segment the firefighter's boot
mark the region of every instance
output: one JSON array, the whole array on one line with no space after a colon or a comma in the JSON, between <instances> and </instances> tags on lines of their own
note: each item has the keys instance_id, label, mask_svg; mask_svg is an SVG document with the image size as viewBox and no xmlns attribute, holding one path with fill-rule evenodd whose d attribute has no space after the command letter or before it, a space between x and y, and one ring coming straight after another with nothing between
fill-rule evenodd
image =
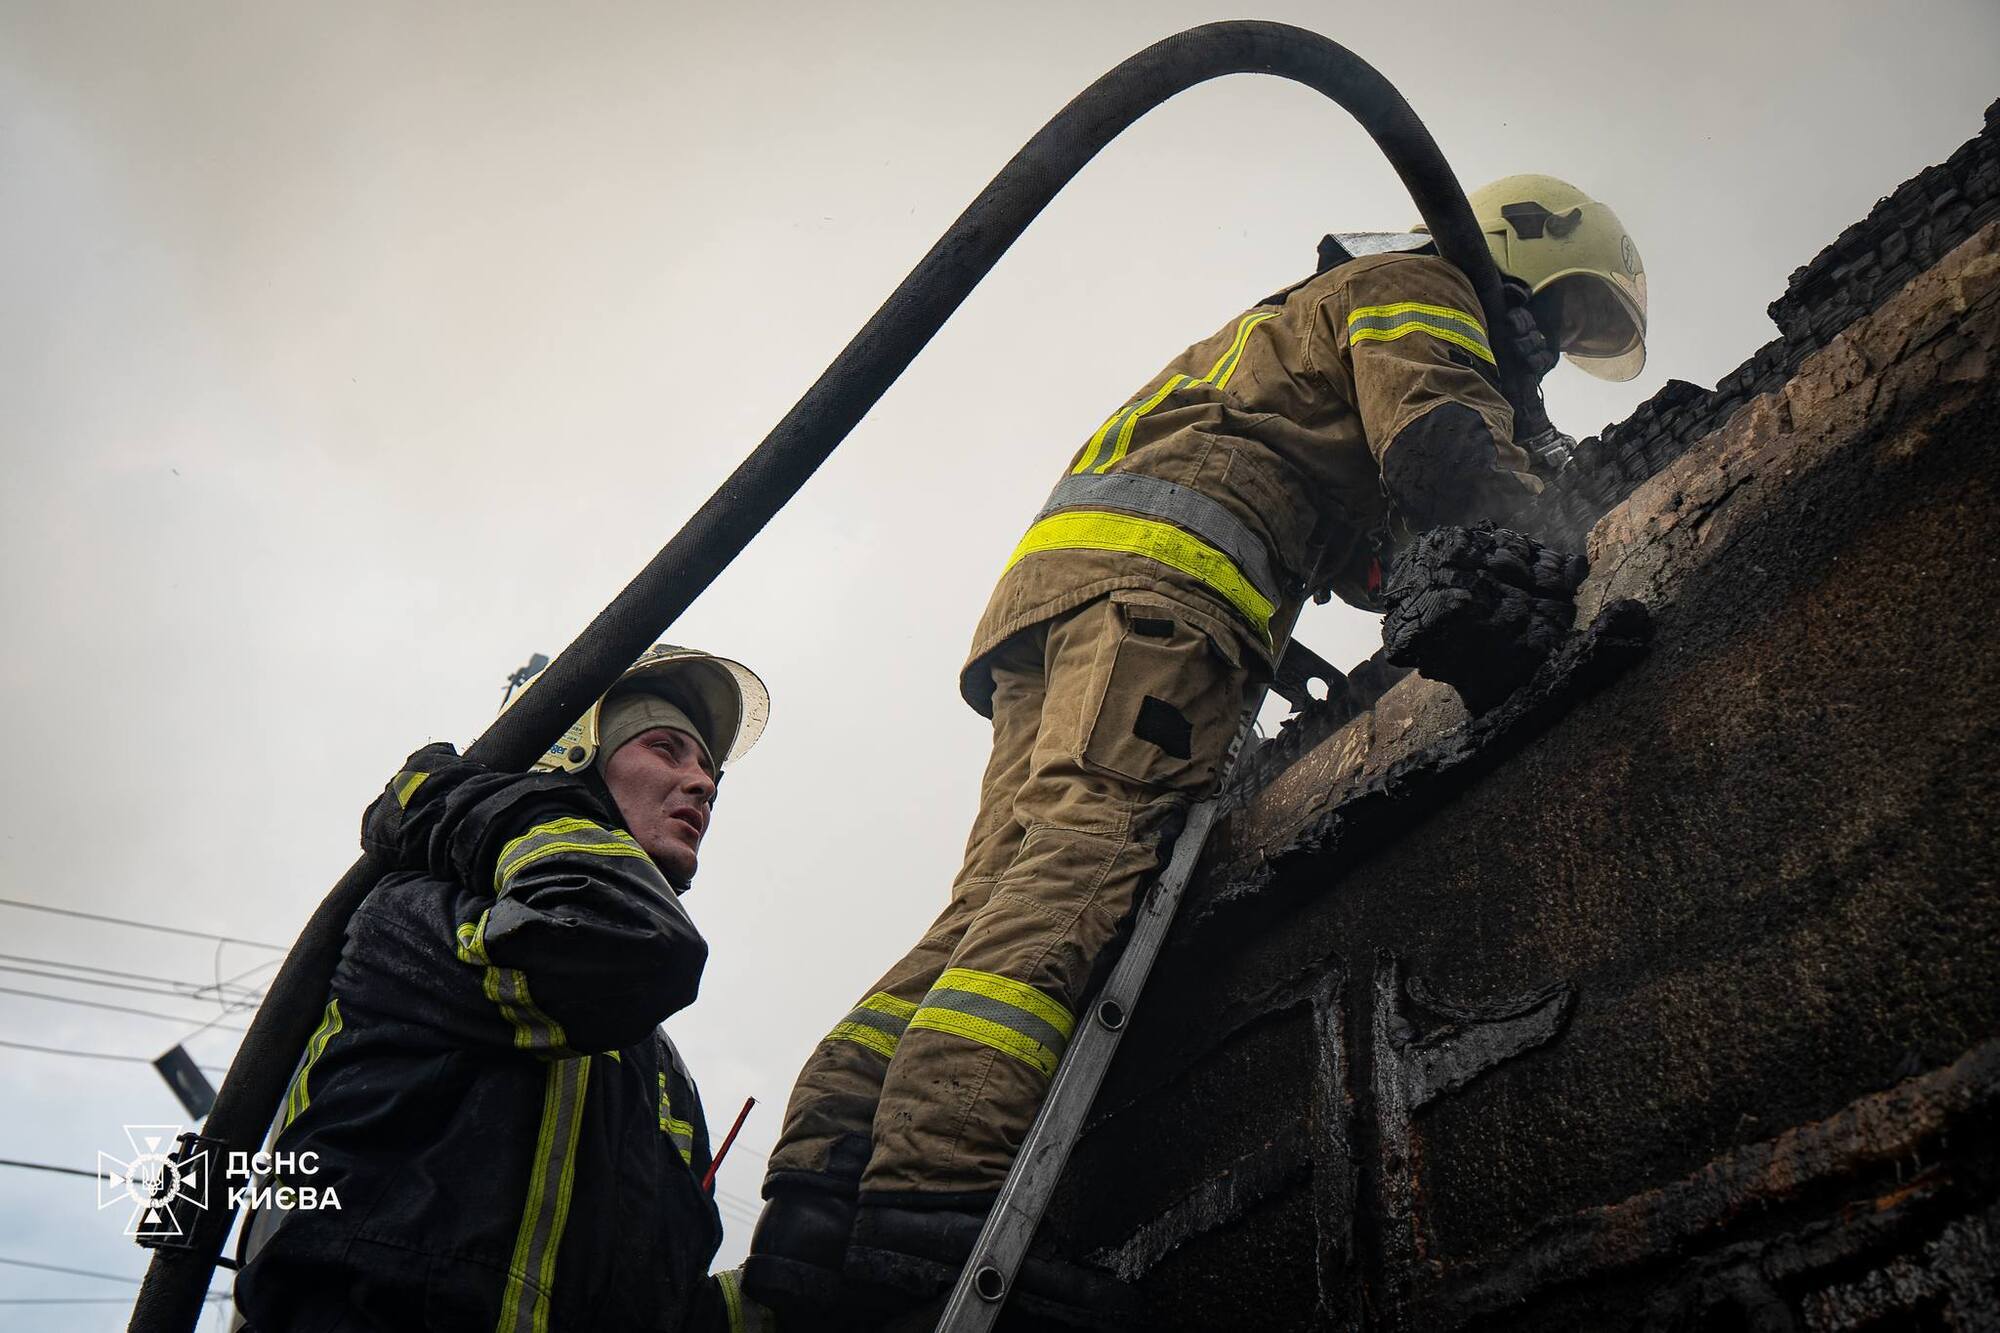
<instances>
[{"instance_id":1,"label":"firefighter's boot","mask_svg":"<svg viewBox=\"0 0 2000 1333\"><path fill-rule=\"evenodd\" d=\"M856 1298L884 1318L947 1295L970 1259L986 1219L985 1210L865 1202L856 1210L853 1236L847 1251L846 1273ZM1134 1304L1131 1289L1104 1272L1033 1250L1023 1262L1007 1298L1009 1309L1030 1317L1039 1324L1104 1330L1127 1324Z\"/></svg>"},{"instance_id":2,"label":"firefighter's boot","mask_svg":"<svg viewBox=\"0 0 2000 1333\"><path fill-rule=\"evenodd\" d=\"M868 1159L868 1141L860 1136L847 1136L835 1145L825 1173L777 1172L765 1185L766 1205L757 1223L743 1267L743 1290L796 1327L834 1327L833 1315L852 1302L842 1271L853 1225L860 1174Z\"/></svg>"}]
</instances>

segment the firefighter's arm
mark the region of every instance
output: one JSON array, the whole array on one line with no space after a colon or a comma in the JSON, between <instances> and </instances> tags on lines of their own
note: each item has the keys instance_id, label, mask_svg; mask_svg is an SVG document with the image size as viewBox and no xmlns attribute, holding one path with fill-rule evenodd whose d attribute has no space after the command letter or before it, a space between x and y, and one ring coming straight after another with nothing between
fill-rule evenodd
<instances>
[{"instance_id":1,"label":"firefighter's arm","mask_svg":"<svg viewBox=\"0 0 2000 1333\"><path fill-rule=\"evenodd\" d=\"M707 947L662 874L588 785L562 774L495 774L459 760L444 746L418 752L370 812L363 839L373 852L455 886L456 937L448 946L506 1025L494 1027L495 1039L522 1050L555 1055L618 1049L640 1040L696 996ZM411 788L413 773L429 773Z\"/></svg>"},{"instance_id":2,"label":"firefighter's arm","mask_svg":"<svg viewBox=\"0 0 2000 1333\"><path fill-rule=\"evenodd\" d=\"M1484 518L1509 521L1540 491L1525 452L1512 443L1512 411L1500 392L1493 349L1470 282L1447 262L1431 256L1395 256L1347 265L1331 298L1321 304L1315 336L1332 344L1323 364L1338 364L1350 378L1353 399L1395 515L1413 531L1447 525L1468 525Z\"/></svg>"}]
</instances>

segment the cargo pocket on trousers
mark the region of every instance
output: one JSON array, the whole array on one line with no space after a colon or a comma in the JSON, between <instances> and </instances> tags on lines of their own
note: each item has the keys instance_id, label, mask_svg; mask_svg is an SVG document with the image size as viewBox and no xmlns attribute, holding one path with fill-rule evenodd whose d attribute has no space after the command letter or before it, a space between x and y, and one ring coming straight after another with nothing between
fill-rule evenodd
<instances>
[{"instance_id":1,"label":"cargo pocket on trousers","mask_svg":"<svg viewBox=\"0 0 2000 1333\"><path fill-rule=\"evenodd\" d=\"M1120 623L1120 637L1082 756L1087 766L1150 786L1195 794L1212 785L1241 713L1244 675L1236 660L1167 601L1113 593L1111 600Z\"/></svg>"}]
</instances>

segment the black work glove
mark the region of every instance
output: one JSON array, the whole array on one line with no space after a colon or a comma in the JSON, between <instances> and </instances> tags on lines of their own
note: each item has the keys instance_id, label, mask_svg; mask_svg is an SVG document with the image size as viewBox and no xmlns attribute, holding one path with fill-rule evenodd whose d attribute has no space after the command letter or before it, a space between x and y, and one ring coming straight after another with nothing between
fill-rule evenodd
<instances>
[{"instance_id":1,"label":"black work glove","mask_svg":"<svg viewBox=\"0 0 2000 1333\"><path fill-rule=\"evenodd\" d=\"M1558 358L1539 327L1529 306L1530 294L1524 286L1512 281L1506 281L1501 285L1507 304L1503 328L1499 331L1521 362L1539 379L1555 367Z\"/></svg>"},{"instance_id":2,"label":"black work glove","mask_svg":"<svg viewBox=\"0 0 2000 1333\"><path fill-rule=\"evenodd\" d=\"M491 769L461 757L452 744L439 742L427 745L410 755L400 770L364 814L360 839L365 852L392 869L422 869L426 863L428 838L451 792L473 778L491 775Z\"/></svg>"}]
</instances>

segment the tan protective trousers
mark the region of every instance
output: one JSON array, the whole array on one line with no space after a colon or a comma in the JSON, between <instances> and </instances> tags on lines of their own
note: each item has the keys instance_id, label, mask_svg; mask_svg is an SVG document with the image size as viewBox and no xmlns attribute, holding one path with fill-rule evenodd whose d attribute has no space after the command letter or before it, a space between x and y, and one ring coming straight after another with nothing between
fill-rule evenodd
<instances>
[{"instance_id":1,"label":"tan protective trousers","mask_svg":"<svg viewBox=\"0 0 2000 1333\"><path fill-rule=\"evenodd\" d=\"M894 965L816 1050L799 1076L770 1165L774 1181L796 1171L824 1178L834 1144L856 1135L870 1143L862 1189L871 1194L986 1194L999 1187L1038 1108L1103 954L1169 848L1188 805L1212 788L1243 708L1246 674L1238 644L1213 642L1159 593L1116 592L1014 637L994 655L993 745L978 812L949 904L912 951Z\"/></svg>"}]
</instances>

